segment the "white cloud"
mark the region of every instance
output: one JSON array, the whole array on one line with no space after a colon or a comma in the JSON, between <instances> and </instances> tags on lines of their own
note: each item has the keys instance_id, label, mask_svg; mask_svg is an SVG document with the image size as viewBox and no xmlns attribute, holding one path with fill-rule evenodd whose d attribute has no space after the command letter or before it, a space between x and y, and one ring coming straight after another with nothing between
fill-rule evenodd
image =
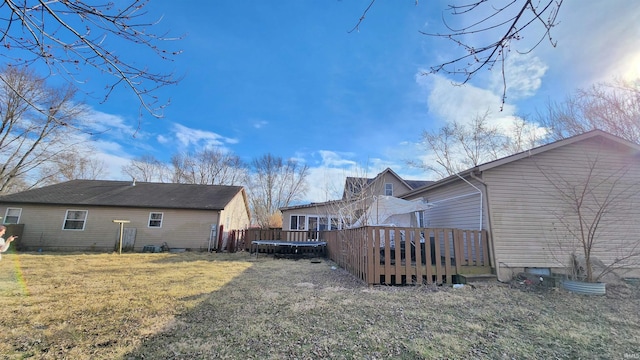
<instances>
[{"instance_id":1,"label":"white cloud","mask_svg":"<svg viewBox=\"0 0 640 360\"><path fill-rule=\"evenodd\" d=\"M515 112L515 106L506 103L500 112L501 101L501 97L490 90L477 87L470 84L461 85L457 85L450 80L440 75L433 75L426 77L420 75L416 75L416 80L420 85L429 88L428 103L429 111L431 114L445 122L451 122L468 123L477 116L483 114L487 111L497 117L509 116Z\"/></svg>"},{"instance_id":2,"label":"white cloud","mask_svg":"<svg viewBox=\"0 0 640 360\"><path fill-rule=\"evenodd\" d=\"M213 132L202 130L189 128L180 124L173 124L172 130L177 141L180 146L185 149L194 148L207 148L212 147L225 148L225 144L234 144L238 142L238 139L228 138Z\"/></svg>"},{"instance_id":3,"label":"white cloud","mask_svg":"<svg viewBox=\"0 0 640 360\"><path fill-rule=\"evenodd\" d=\"M260 129L268 125L268 122L264 120L258 120L253 123L253 127L257 129Z\"/></svg>"},{"instance_id":4,"label":"white cloud","mask_svg":"<svg viewBox=\"0 0 640 360\"><path fill-rule=\"evenodd\" d=\"M357 166L357 164L355 161L343 158L341 154L336 152L324 150L317 151L321 157L321 163L323 167L327 167L350 168ZM350 154L351 156L354 154Z\"/></svg>"},{"instance_id":5,"label":"white cloud","mask_svg":"<svg viewBox=\"0 0 640 360\"><path fill-rule=\"evenodd\" d=\"M625 76L631 67L639 65L631 62L640 58L640 9L635 2L626 0L611 0L607 1L564 1L558 17L559 24L552 29L553 40L557 42L557 46L553 47L546 43L536 49L536 54L542 58L547 63L552 65L558 75L563 77L563 81L570 86L569 91L590 86L595 83L603 81L610 81L614 77Z\"/></svg>"},{"instance_id":6,"label":"white cloud","mask_svg":"<svg viewBox=\"0 0 640 360\"><path fill-rule=\"evenodd\" d=\"M549 67L542 62L540 58L530 55L521 55L513 52L507 59L505 64L504 79L501 71L491 71L491 89L496 94L501 94L504 90L504 81L506 81L506 95L508 100L515 100L533 96L540 87L542 83L542 79Z\"/></svg>"},{"instance_id":7,"label":"white cloud","mask_svg":"<svg viewBox=\"0 0 640 360\"><path fill-rule=\"evenodd\" d=\"M320 150L315 155L321 156L317 166L310 166L307 181L309 188L305 198L309 202L322 202L341 198L345 180L346 177L350 176L367 177L376 175L370 175L368 169L364 168L354 160L355 154L337 152L326 150Z\"/></svg>"},{"instance_id":8,"label":"white cloud","mask_svg":"<svg viewBox=\"0 0 640 360\"><path fill-rule=\"evenodd\" d=\"M91 132L99 134L106 134L109 136L119 138L129 138L134 135L138 138L146 138L148 134L128 124L127 123L127 119L119 115L105 113L94 109L88 109L87 113L81 119L82 123L86 125Z\"/></svg>"},{"instance_id":9,"label":"white cloud","mask_svg":"<svg viewBox=\"0 0 640 360\"><path fill-rule=\"evenodd\" d=\"M361 164L354 160L355 154L337 152L326 150L322 150L317 152L321 159L316 166L309 168L309 175L307 179L309 186L305 199L309 202L322 202L341 198L346 177L359 177L372 178L387 168L390 168L398 173L402 177L407 175L406 179L424 179L424 172L420 170L412 172L407 169L403 172L399 172L404 166L395 162L378 158L369 158L366 163Z\"/></svg>"},{"instance_id":10,"label":"white cloud","mask_svg":"<svg viewBox=\"0 0 640 360\"><path fill-rule=\"evenodd\" d=\"M323 202L341 198L347 172L345 169L326 167L315 167L309 169L309 174L307 178L307 182L309 186L308 190L305 196L306 201L311 202Z\"/></svg>"},{"instance_id":11,"label":"white cloud","mask_svg":"<svg viewBox=\"0 0 640 360\"><path fill-rule=\"evenodd\" d=\"M91 156L103 162L105 166L105 170L106 174L102 179L116 180L127 180L130 178L121 172L122 167L129 164L130 158L122 156L111 154L107 152L102 151L98 151Z\"/></svg>"},{"instance_id":12,"label":"white cloud","mask_svg":"<svg viewBox=\"0 0 640 360\"><path fill-rule=\"evenodd\" d=\"M94 140L90 143L99 151L105 153L113 154L117 154L120 156L127 156L127 153L121 144L113 141L99 140Z\"/></svg>"},{"instance_id":13,"label":"white cloud","mask_svg":"<svg viewBox=\"0 0 640 360\"><path fill-rule=\"evenodd\" d=\"M496 127L504 136L513 137L514 133L514 121L519 119L516 106L510 103L505 103L500 110L502 89L495 86L495 82L490 81L485 84L488 88L481 88L470 83L461 86L453 84L450 80L440 75L433 75L426 77L417 75L416 80L419 85L425 89L428 94L428 106L430 114L440 121L440 125L434 125L430 130L434 130L447 124L457 122L463 125L469 124L475 117L487 115L487 125ZM516 94L521 97L526 97L534 95L541 85L546 66L537 58L522 57L512 61L508 67L508 81L514 81L509 90L511 94ZM417 142L414 149L407 148L408 152L415 151L410 158L417 159L419 163L434 164L437 160L434 154L429 152L426 147ZM545 129L539 127L535 124L531 124L527 131L540 135L545 133ZM428 174L432 178L436 174Z\"/></svg>"},{"instance_id":14,"label":"white cloud","mask_svg":"<svg viewBox=\"0 0 640 360\"><path fill-rule=\"evenodd\" d=\"M170 139L165 136L161 134L160 134L156 136L156 141L161 144L166 144L170 142Z\"/></svg>"}]
</instances>

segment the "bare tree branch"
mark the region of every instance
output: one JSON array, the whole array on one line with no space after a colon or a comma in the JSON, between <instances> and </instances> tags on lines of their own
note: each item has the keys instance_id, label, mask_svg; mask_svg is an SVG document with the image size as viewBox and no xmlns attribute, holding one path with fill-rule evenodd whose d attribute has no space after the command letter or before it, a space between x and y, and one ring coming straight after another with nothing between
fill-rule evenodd
<instances>
[{"instance_id":1,"label":"bare tree branch","mask_svg":"<svg viewBox=\"0 0 640 360\"><path fill-rule=\"evenodd\" d=\"M291 205L293 202L302 200L302 196L307 192L307 185L306 178L308 175L308 166L300 164L294 160L284 160L271 154L266 154L253 160L251 164L251 174L248 185L253 216L261 227L269 227L272 215L278 212L280 208Z\"/></svg>"},{"instance_id":2,"label":"bare tree branch","mask_svg":"<svg viewBox=\"0 0 640 360\"><path fill-rule=\"evenodd\" d=\"M49 87L42 78L38 77L31 71L9 67L0 72L1 77L4 81L0 83L0 163L0 194L17 188L12 184L19 182L28 187L37 185L43 179L38 177L38 168L51 162L57 157L82 141L73 136L80 127L80 119L86 110L82 104L74 102L75 90L69 86L58 88Z\"/></svg>"},{"instance_id":3,"label":"bare tree branch","mask_svg":"<svg viewBox=\"0 0 640 360\"><path fill-rule=\"evenodd\" d=\"M603 236L607 231L620 226L619 222L629 211L629 199L636 198L640 195L640 181L629 177L630 166L617 167L609 165L603 155L597 153L594 158L586 155L584 161L580 160L579 164L584 165L584 171L580 173L570 173L561 169L536 164L540 174L545 178L553 190L552 194L562 205L550 210L561 226L555 231L567 234L564 241L570 243L577 242L577 249L569 249L572 253L572 261L567 265L575 276L583 276L586 281L593 282L621 267L630 265L630 261L640 264L640 243L632 233L615 247L622 255L607 261L596 259L595 254L598 248L602 249L606 241ZM561 241L558 247L567 247ZM575 251L581 252L581 256L576 255ZM596 263L600 269L596 272ZM607 145L601 144L602 149Z\"/></svg>"},{"instance_id":4,"label":"bare tree branch","mask_svg":"<svg viewBox=\"0 0 640 360\"><path fill-rule=\"evenodd\" d=\"M157 26L158 22L144 22L147 15L143 8L148 4L148 0L128 0L124 3L97 3L90 4L85 1L44 0L5 0L0 5L0 24L4 22L0 37L0 46L4 46L6 51L0 54L11 66L28 66L38 63L45 63L51 74L59 74L66 77L72 83L84 83L80 77L84 69L91 68L109 76L103 101L107 100L114 90L121 85L131 90L138 99L142 109L156 117L162 116L162 110L168 103L160 103L154 93L158 88L174 84L178 81L171 73L155 72L147 67L147 62L138 62L127 52L117 53L115 43L122 42L132 44L142 50L146 49L161 59L170 60L181 51L176 50L172 51L159 47L159 43L177 39L149 32L148 28Z\"/></svg>"},{"instance_id":5,"label":"bare tree branch","mask_svg":"<svg viewBox=\"0 0 640 360\"><path fill-rule=\"evenodd\" d=\"M595 129L600 129L632 142L640 144L640 93L640 84L617 80L611 83L601 83L586 89L581 89L561 103L548 103L544 113L538 113L539 122L549 130L550 139L557 140L583 133Z\"/></svg>"},{"instance_id":6,"label":"bare tree branch","mask_svg":"<svg viewBox=\"0 0 640 360\"><path fill-rule=\"evenodd\" d=\"M514 42L522 40L524 31L537 21L543 26L543 33L540 38L531 48L518 52L523 53L532 52L546 37L554 48L556 44L551 37L551 29L557 25L557 15L563 0L546 0L535 3L531 0L514 0L501 7L493 8L488 16L459 29L455 29L448 25L444 16L443 21L449 32L443 33L434 33L420 32L425 35L445 39L464 49L464 54L442 63L431 67L427 74L445 73L451 75L462 76L461 84L467 83L482 69L486 68L490 70L498 63L500 64L503 83L502 105L504 105L507 95L507 81L504 69L504 64ZM488 0L480 0L462 5L449 5L450 15L470 17L473 12L480 12L482 6L494 3ZM471 43L465 38L469 35L488 35L489 42L480 45ZM518 10L512 17L507 13L514 8ZM490 34L491 30L499 32L497 39ZM543 19L542 15L547 15L547 20Z\"/></svg>"},{"instance_id":7,"label":"bare tree branch","mask_svg":"<svg viewBox=\"0 0 640 360\"><path fill-rule=\"evenodd\" d=\"M245 181L246 173L246 167L239 157L231 153L223 151L219 149L204 149L193 154L183 153L179 153L172 156L171 162L173 166L173 182L212 185L236 185Z\"/></svg>"}]
</instances>

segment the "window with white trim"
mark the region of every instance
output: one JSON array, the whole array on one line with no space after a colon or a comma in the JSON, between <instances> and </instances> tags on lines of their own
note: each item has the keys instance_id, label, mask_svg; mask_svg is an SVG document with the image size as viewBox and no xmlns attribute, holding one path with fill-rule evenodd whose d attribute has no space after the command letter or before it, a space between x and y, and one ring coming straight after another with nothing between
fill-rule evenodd
<instances>
[{"instance_id":1,"label":"window with white trim","mask_svg":"<svg viewBox=\"0 0 640 360\"><path fill-rule=\"evenodd\" d=\"M303 215L292 215L290 218L290 230L306 230L306 217Z\"/></svg>"},{"instance_id":2,"label":"window with white trim","mask_svg":"<svg viewBox=\"0 0 640 360\"><path fill-rule=\"evenodd\" d=\"M316 216L309 215L308 217L307 215L308 226L308 230L316 231L319 230L319 218L320 217Z\"/></svg>"},{"instance_id":3,"label":"window with white trim","mask_svg":"<svg viewBox=\"0 0 640 360\"><path fill-rule=\"evenodd\" d=\"M3 221L4 224L18 224L20 219L22 209L20 208L7 208L6 211Z\"/></svg>"},{"instance_id":4,"label":"window with white trim","mask_svg":"<svg viewBox=\"0 0 640 360\"><path fill-rule=\"evenodd\" d=\"M318 230L321 231L330 230L330 219L326 217L320 217L319 220L319 225Z\"/></svg>"},{"instance_id":5,"label":"window with white trim","mask_svg":"<svg viewBox=\"0 0 640 360\"><path fill-rule=\"evenodd\" d=\"M63 226L63 230L84 230L88 213L88 210L66 210L65 218Z\"/></svg>"},{"instance_id":6,"label":"window with white trim","mask_svg":"<svg viewBox=\"0 0 640 360\"><path fill-rule=\"evenodd\" d=\"M385 183L385 195L388 196L393 196L393 183Z\"/></svg>"},{"instance_id":7,"label":"window with white trim","mask_svg":"<svg viewBox=\"0 0 640 360\"><path fill-rule=\"evenodd\" d=\"M153 228L160 228L162 227L163 213L161 212L151 212L149 216L149 220L148 227Z\"/></svg>"},{"instance_id":8,"label":"window with white trim","mask_svg":"<svg viewBox=\"0 0 640 360\"><path fill-rule=\"evenodd\" d=\"M331 222L331 229L329 230L335 230L342 229L342 226L343 224L339 217L331 217L330 224Z\"/></svg>"}]
</instances>

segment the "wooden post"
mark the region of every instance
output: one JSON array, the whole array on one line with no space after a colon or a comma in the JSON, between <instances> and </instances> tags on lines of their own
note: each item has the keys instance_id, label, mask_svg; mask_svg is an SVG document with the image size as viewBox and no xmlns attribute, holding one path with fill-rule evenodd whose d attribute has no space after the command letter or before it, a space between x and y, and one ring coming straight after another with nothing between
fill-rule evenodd
<instances>
[{"instance_id":1,"label":"wooden post","mask_svg":"<svg viewBox=\"0 0 640 360\"><path fill-rule=\"evenodd\" d=\"M118 223L120 224L120 228L119 245L118 252L120 255L122 251L123 233L124 223L130 223L130 221L128 220L113 220L114 223Z\"/></svg>"},{"instance_id":2,"label":"wooden post","mask_svg":"<svg viewBox=\"0 0 640 360\"><path fill-rule=\"evenodd\" d=\"M223 238L224 226L222 225L219 226L218 240L218 244L217 251L215 252L219 253L222 252Z\"/></svg>"}]
</instances>

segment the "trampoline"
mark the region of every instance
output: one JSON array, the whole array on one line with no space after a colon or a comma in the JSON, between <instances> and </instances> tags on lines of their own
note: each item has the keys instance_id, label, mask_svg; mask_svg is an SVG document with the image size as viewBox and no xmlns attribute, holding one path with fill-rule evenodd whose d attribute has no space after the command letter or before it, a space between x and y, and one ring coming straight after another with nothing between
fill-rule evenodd
<instances>
[{"instance_id":1,"label":"trampoline","mask_svg":"<svg viewBox=\"0 0 640 360\"><path fill-rule=\"evenodd\" d=\"M287 254L304 256L308 254L325 255L327 242L323 241L293 241L271 240L253 240L251 246L251 253L256 253L257 258L258 253L277 254Z\"/></svg>"}]
</instances>

